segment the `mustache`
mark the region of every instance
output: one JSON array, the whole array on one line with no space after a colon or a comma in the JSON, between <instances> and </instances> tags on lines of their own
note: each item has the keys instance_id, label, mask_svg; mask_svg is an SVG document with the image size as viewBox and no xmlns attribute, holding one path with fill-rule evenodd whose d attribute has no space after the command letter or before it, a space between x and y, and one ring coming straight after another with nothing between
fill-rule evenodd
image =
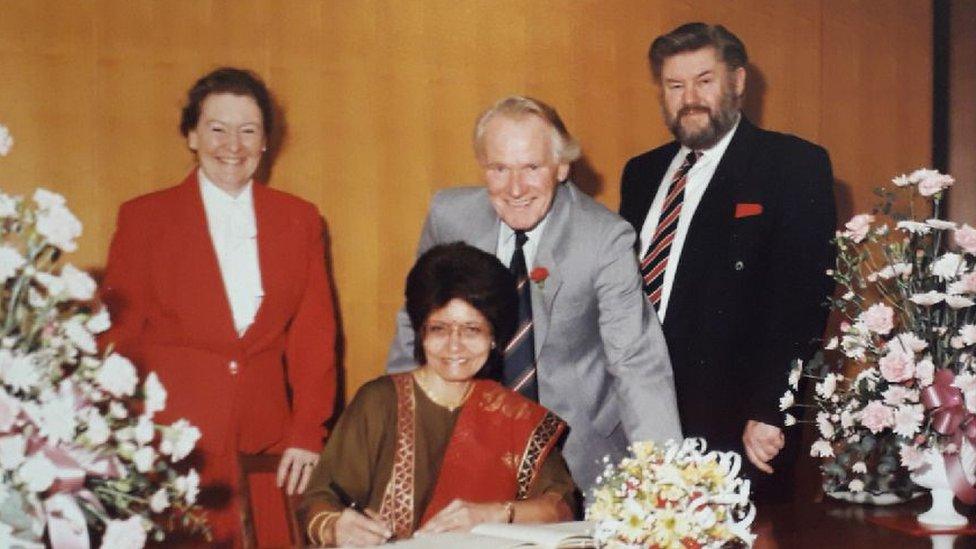
<instances>
[{"instance_id":1,"label":"mustache","mask_svg":"<svg viewBox=\"0 0 976 549\"><path fill-rule=\"evenodd\" d=\"M677 113L677 117L679 118L685 115L690 114L698 113L699 112L707 114L711 114L711 110L707 106L701 105L689 105L681 108Z\"/></svg>"}]
</instances>

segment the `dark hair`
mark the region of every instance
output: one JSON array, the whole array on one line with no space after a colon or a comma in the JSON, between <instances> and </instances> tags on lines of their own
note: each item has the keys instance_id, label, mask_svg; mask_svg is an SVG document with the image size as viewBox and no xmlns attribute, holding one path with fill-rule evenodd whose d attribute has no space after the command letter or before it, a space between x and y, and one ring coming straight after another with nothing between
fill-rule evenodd
<instances>
[{"instance_id":1,"label":"dark hair","mask_svg":"<svg viewBox=\"0 0 976 549\"><path fill-rule=\"evenodd\" d=\"M699 22L695 22L682 25L668 33L657 37L652 43L648 54L654 78L659 81L661 77L661 69L664 62L667 58L680 53L695 51L705 47L715 47L722 61L732 70L745 66L748 61L746 50L744 45L738 37L721 25L711 25Z\"/></svg>"},{"instance_id":2,"label":"dark hair","mask_svg":"<svg viewBox=\"0 0 976 549\"><path fill-rule=\"evenodd\" d=\"M443 307L453 299L460 299L478 310L488 321L491 326L494 345L485 364L476 377L496 377L500 372L503 350L513 336L518 318L518 298L515 279L508 269L494 256L462 242L455 242L436 246L421 255L409 273L406 283L406 308L414 333L414 357L419 365L427 364L422 342L425 323L432 312Z\"/></svg>"},{"instance_id":3,"label":"dark hair","mask_svg":"<svg viewBox=\"0 0 976 549\"><path fill-rule=\"evenodd\" d=\"M271 98L267 88L261 79L252 71L230 67L222 67L211 72L198 80L188 92L186 103L181 112L180 132L185 138L196 126L199 119L202 103L209 95L225 93L253 98L262 113L263 131L266 136L271 134L273 129L273 111Z\"/></svg>"}]
</instances>

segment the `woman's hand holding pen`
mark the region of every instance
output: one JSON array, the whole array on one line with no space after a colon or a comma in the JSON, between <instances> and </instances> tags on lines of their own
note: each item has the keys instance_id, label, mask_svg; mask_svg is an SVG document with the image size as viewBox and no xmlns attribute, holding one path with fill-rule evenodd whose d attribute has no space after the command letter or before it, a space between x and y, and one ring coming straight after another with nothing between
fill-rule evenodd
<instances>
[{"instance_id":1,"label":"woman's hand holding pen","mask_svg":"<svg viewBox=\"0 0 976 549\"><path fill-rule=\"evenodd\" d=\"M351 546L355 547L376 545L384 543L392 537L392 533L388 524L383 521L376 512L368 509L363 513L348 506L341 514L334 525L335 533L334 538L337 546Z\"/></svg>"}]
</instances>

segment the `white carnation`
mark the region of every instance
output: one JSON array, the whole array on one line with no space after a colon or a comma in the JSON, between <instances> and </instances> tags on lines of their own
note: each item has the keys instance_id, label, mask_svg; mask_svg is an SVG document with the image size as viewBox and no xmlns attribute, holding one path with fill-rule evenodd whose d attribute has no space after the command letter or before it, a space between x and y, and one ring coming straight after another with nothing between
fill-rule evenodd
<instances>
[{"instance_id":1,"label":"white carnation","mask_svg":"<svg viewBox=\"0 0 976 549\"><path fill-rule=\"evenodd\" d=\"M169 500L165 488L160 488L151 496L149 504L151 510L155 513L161 513L169 507Z\"/></svg>"},{"instance_id":2,"label":"white carnation","mask_svg":"<svg viewBox=\"0 0 976 549\"><path fill-rule=\"evenodd\" d=\"M111 432L106 420L98 413L96 412L91 414L88 419L87 426L86 435L89 441L92 446L99 446L103 444L109 439Z\"/></svg>"},{"instance_id":3,"label":"white carnation","mask_svg":"<svg viewBox=\"0 0 976 549\"><path fill-rule=\"evenodd\" d=\"M82 224L67 207L59 205L49 208L40 210L37 215L36 230L42 236L52 245L66 252L74 252L77 248L76 240L82 234Z\"/></svg>"},{"instance_id":4,"label":"white carnation","mask_svg":"<svg viewBox=\"0 0 976 549\"><path fill-rule=\"evenodd\" d=\"M134 453L132 460L136 466L136 468L139 472L146 473L151 470L156 458L156 453L152 446L143 446Z\"/></svg>"},{"instance_id":5,"label":"white carnation","mask_svg":"<svg viewBox=\"0 0 976 549\"><path fill-rule=\"evenodd\" d=\"M791 391L787 390L784 395L780 398L779 403L779 410L784 411L790 408L795 404L795 400L794 395Z\"/></svg>"},{"instance_id":6,"label":"white carnation","mask_svg":"<svg viewBox=\"0 0 976 549\"><path fill-rule=\"evenodd\" d=\"M38 426L40 435L48 439L51 444L55 444L61 441L70 441L74 439L75 432L77 425L74 410L75 405L74 400L69 394L63 393L42 403L39 408Z\"/></svg>"},{"instance_id":7,"label":"white carnation","mask_svg":"<svg viewBox=\"0 0 976 549\"><path fill-rule=\"evenodd\" d=\"M141 444L147 444L152 441L155 435L155 426L152 420L147 415L139 416L135 429L135 440Z\"/></svg>"},{"instance_id":8,"label":"white carnation","mask_svg":"<svg viewBox=\"0 0 976 549\"><path fill-rule=\"evenodd\" d=\"M943 280L950 280L958 277L961 269L964 265L963 257L959 254L949 252L944 254L931 265L931 272Z\"/></svg>"},{"instance_id":9,"label":"white carnation","mask_svg":"<svg viewBox=\"0 0 976 549\"><path fill-rule=\"evenodd\" d=\"M89 331L95 334L102 333L111 327L110 316L107 308L103 307L86 321L85 326Z\"/></svg>"},{"instance_id":10,"label":"white carnation","mask_svg":"<svg viewBox=\"0 0 976 549\"><path fill-rule=\"evenodd\" d=\"M926 220L926 224L931 227L936 229L943 230L953 230L957 229L957 224L953 222L943 220L935 218Z\"/></svg>"},{"instance_id":11,"label":"white carnation","mask_svg":"<svg viewBox=\"0 0 976 549\"><path fill-rule=\"evenodd\" d=\"M946 296L939 292L932 290L925 293L916 293L909 298L912 302L919 305L928 306L934 305L944 300Z\"/></svg>"},{"instance_id":12,"label":"white carnation","mask_svg":"<svg viewBox=\"0 0 976 549\"><path fill-rule=\"evenodd\" d=\"M18 475L21 481L24 482L28 490L32 492L41 492L48 489L55 480L57 473L57 468L42 452L37 452L26 460L22 466L18 469Z\"/></svg>"},{"instance_id":13,"label":"white carnation","mask_svg":"<svg viewBox=\"0 0 976 549\"><path fill-rule=\"evenodd\" d=\"M87 329L79 316L75 316L63 324L63 330L66 337L76 346L84 352L90 354L95 354L97 351L97 343L91 332Z\"/></svg>"},{"instance_id":14,"label":"white carnation","mask_svg":"<svg viewBox=\"0 0 976 549\"><path fill-rule=\"evenodd\" d=\"M81 301L87 301L93 298L97 286L94 280L88 273L79 269L68 263L61 269L61 277L65 284L68 295L70 298Z\"/></svg>"},{"instance_id":15,"label":"white carnation","mask_svg":"<svg viewBox=\"0 0 976 549\"><path fill-rule=\"evenodd\" d=\"M26 264L25 258L21 255L19 251L12 247L4 245L0 247L0 284L15 276L18 270Z\"/></svg>"},{"instance_id":16,"label":"white carnation","mask_svg":"<svg viewBox=\"0 0 976 549\"><path fill-rule=\"evenodd\" d=\"M896 226L899 229L914 234L925 235L931 231L931 227L924 223L913 221L899 221Z\"/></svg>"},{"instance_id":17,"label":"white carnation","mask_svg":"<svg viewBox=\"0 0 976 549\"><path fill-rule=\"evenodd\" d=\"M195 503L199 492L199 485L200 479L198 474L195 469L191 469L186 476L178 477L174 483L177 493L182 496L185 502L191 505Z\"/></svg>"},{"instance_id":18,"label":"white carnation","mask_svg":"<svg viewBox=\"0 0 976 549\"><path fill-rule=\"evenodd\" d=\"M155 372L150 372L144 383L145 409L145 414L151 418L155 413L164 409L166 405L167 393Z\"/></svg>"},{"instance_id":19,"label":"white carnation","mask_svg":"<svg viewBox=\"0 0 976 549\"><path fill-rule=\"evenodd\" d=\"M136 369L129 360L120 355L113 353L104 360L96 375L96 382L104 389L115 397L132 396L138 380Z\"/></svg>"},{"instance_id":20,"label":"white carnation","mask_svg":"<svg viewBox=\"0 0 976 549\"><path fill-rule=\"evenodd\" d=\"M171 456L174 463L179 461L191 452L201 435L199 429L193 426L186 419L180 419L167 428L163 429L163 438L160 444L160 450L163 454Z\"/></svg>"},{"instance_id":21,"label":"white carnation","mask_svg":"<svg viewBox=\"0 0 976 549\"><path fill-rule=\"evenodd\" d=\"M66 202L65 198L61 195L43 188L39 188L35 190L32 198L37 205L39 209L45 210L60 206L64 206Z\"/></svg>"},{"instance_id":22,"label":"white carnation","mask_svg":"<svg viewBox=\"0 0 976 549\"><path fill-rule=\"evenodd\" d=\"M0 356L0 361L4 382L16 390L27 392L36 388L42 377L42 371L35 363L32 355L11 355L9 351L3 350L0 354L6 354L6 356Z\"/></svg>"},{"instance_id":23,"label":"white carnation","mask_svg":"<svg viewBox=\"0 0 976 549\"><path fill-rule=\"evenodd\" d=\"M819 439L811 445L811 451L810 455L813 457L833 457L834 453L831 445L827 440Z\"/></svg>"},{"instance_id":24,"label":"white carnation","mask_svg":"<svg viewBox=\"0 0 976 549\"><path fill-rule=\"evenodd\" d=\"M27 440L23 435L17 434L0 437L0 468L8 471L13 470L20 466L26 459Z\"/></svg>"},{"instance_id":25,"label":"white carnation","mask_svg":"<svg viewBox=\"0 0 976 549\"><path fill-rule=\"evenodd\" d=\"M966 308L972 306L976 303L972 299L957 295L946 295L945 301L950 308L957 309Z\"/></svg>"}]
</instances>

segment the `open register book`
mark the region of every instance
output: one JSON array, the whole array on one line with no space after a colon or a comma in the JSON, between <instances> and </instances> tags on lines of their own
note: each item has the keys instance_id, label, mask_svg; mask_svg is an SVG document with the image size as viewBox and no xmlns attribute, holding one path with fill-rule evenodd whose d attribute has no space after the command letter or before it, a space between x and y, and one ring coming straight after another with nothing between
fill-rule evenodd
<instances>
[{"instance_id":1,"label":"open register book","mask_svg":"<svg viewBox=\"0 0 976 549\"><path fill-rule=\"evenodd\" d=\"M480 549L533 548L548 549L595 548L596 545L592 537L594 522L565 522L549 524L499 524L487 523L476 526L470 533L447 533L419 536L406 540L396 542L390 546L399 549L445 549L449 548Z\"/></svg>"}]
</instances>

